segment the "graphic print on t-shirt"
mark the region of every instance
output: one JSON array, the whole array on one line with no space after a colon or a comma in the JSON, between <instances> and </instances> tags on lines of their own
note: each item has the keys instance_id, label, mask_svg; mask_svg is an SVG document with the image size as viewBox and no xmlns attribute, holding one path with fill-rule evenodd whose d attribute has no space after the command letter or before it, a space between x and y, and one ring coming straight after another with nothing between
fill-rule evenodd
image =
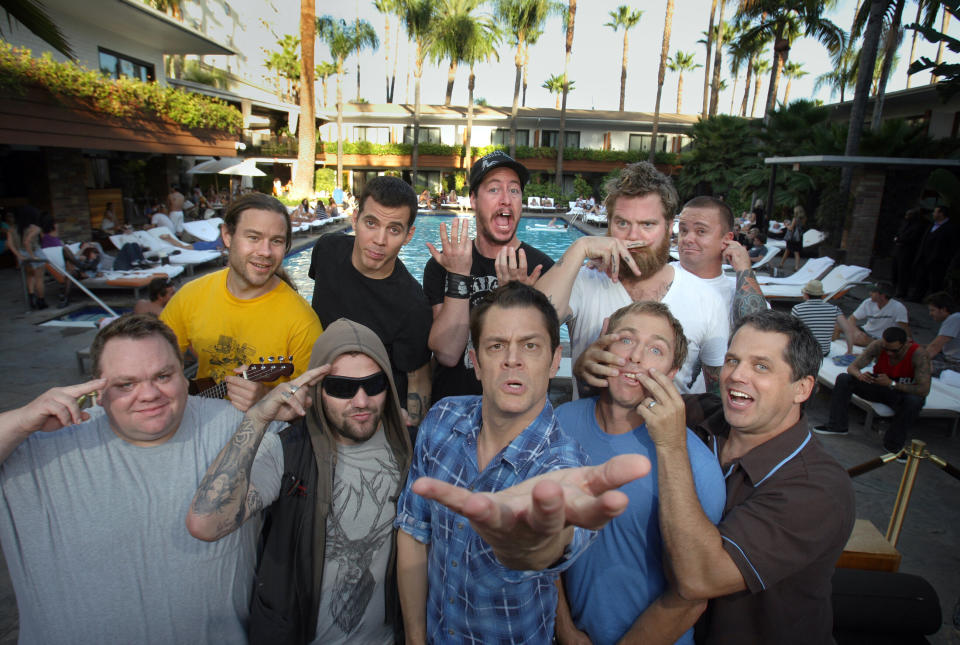
<instances>
[{"instance_id":1,"label":"graphic print on t-shirt","mask_svg":"<svg viewBox=\"0 0 960 645\"><path fill-rule=\"evenodd\" d=\"M228 375L233 374L233 369L242 365L249 365L253 362L256 355L256 348L246 344L242 344L231 336L221 335L217 343L202 349L209 354L210 377L219 383Z\"/></svg>"}]
</instances>

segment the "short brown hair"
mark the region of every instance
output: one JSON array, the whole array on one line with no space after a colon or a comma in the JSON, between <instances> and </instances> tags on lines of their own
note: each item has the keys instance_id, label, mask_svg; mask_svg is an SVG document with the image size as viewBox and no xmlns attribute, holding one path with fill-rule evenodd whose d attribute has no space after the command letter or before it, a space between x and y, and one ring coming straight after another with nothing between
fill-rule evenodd
<instances>
[{"instance_id":1,"label":"short brown hair","mask_svg":"<svg viewBox=\"0 0 960 645\"><path fill-rule=\"evenodd\" d=\"M272 196L254 192L242 196L232 201L224 215L223 226L231 236L235 235L240 217L244 211L252 209L271 211L284 216L286 235L285 250L289 252L292 242L292 229L288 210L281 202Z\"/></svg>"},{"instance_id":2,"label":"short brown hair","mask_svg":"<svg viewBox=\"0 0 960 645\"><path fill-rule=\"evenodd\" d=\"M719 221L724 233L732 231L735 224L735 219L732 211L728 205L721 200L711 196L698 196L693 198L683 205L683 209L690 208L716 209Z\"/></svg>"},{"instance_id":3,"label":"short brown hair","mask_svg":"<svg viewBox=\"0 0 960 645\"><path fill-rule=\"evenodd\" d=\"M143 339L153 335L158 335L169 343L182 368L183 360L176 335L171 328L152 314L135 314L131 313L123 315L106 325L96 336L91 346L90 352L92 364L92 375L98 379L103 371L100 362L106 343L115 338Z\"/></svg>"},{"instance_id":4,"label":"short brown hair","mask_svg":"<svg viewBox=\"0 0 960 645\"><path fill-rule=\"evenodd\" d=\"M660 302L652 301L637 301L620 308L610 316L608 326L608 333L613 333L625 317L631 315L649 315L658 317L666 321L670 326L674 335L673 359L672 368L679 369L685 362L688 352L688 343L681 324L671 312L668 306Z\"/></svg>"},{"instance_id":5,"label":"short brown hair","mask_svg":"<svg viewBox=\"0 0 960 645\"><path fill-rule=\"evenodd\" d=\"M613 215L617 199L624 197L640 197L653 193L659 194L662 207L664 220L670 222L676 213L679 200L678 195L670 178L656 169L654 165L644 161L628 164L621 171L617 177L612 178L605 183L604 189L607 194L604 203L609 217Z\"/></svg>"}]
</instances>

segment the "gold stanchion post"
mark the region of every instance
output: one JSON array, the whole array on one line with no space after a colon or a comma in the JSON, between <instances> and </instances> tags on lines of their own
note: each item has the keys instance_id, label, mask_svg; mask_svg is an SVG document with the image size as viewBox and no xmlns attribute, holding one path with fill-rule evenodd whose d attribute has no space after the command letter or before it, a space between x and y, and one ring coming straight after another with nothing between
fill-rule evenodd
<instances>
[{"instance_id":1,"label":"gold stanchion post","mask_svg":"<svg viewBox=\"0 0 960 645\"><path fill-rule=\"evenodd\" d=\"M926 457L925 442L914 438L909 446L903 450L908 458L901 481L888 528L885 536L888 542L895 547L898 541L916 477L920 461Z\"/></svg>"}]
</instances>

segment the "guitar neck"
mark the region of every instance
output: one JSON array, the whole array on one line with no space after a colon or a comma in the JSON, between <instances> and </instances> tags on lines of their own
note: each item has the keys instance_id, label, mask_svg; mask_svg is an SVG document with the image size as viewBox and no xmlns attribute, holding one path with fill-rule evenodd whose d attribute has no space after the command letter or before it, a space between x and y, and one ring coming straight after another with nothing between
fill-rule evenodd
<instances>
[{"instance_id":1,"label":"guitar neck","mask_svg":"<svg viewBox=\"0 0 960 645\"><path fill-rule=\"evenodd\" d=\"M226 381L223 381L206 390L199 392L196 396L204 398L211 398L222 399L226 397L227 393Z\"/></svg>"}]
</instances>

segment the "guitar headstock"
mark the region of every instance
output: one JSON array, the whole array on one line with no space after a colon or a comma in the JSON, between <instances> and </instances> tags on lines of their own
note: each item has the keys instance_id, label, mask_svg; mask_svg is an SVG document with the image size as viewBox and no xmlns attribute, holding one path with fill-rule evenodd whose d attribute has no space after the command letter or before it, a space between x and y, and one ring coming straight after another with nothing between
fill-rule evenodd
<instances>
[{"instance_id":1,"label":"guitar headstock","mask_svg":"<svg viewBox=\"0 0 960 645\"><path fill-rule=\"evenodd\" d=\"M260 356L260 363L250 365L246 371L246 379L252 381L258 381L269 382L292 374L294 369L292 354L285 361L283 355L277 357L271 356L266 359Z\"/></svg>"}]
</instances>

